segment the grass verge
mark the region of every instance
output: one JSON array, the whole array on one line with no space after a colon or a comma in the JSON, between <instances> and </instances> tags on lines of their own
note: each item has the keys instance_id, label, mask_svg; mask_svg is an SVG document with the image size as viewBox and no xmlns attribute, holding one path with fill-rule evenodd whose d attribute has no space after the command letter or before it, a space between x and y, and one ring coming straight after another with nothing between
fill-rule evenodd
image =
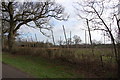
<instances>
[{"instance_id":1,"label":"grass verge","mask_svg":"<svg viewBox=\"0 0 120 80\"><path fill-rule=\"evenodd\" d=\"M8 53L3 53L2 58L3 56L2 60L3 62L11 65L23 71L28 73L37 78L84 78L84 75L83 74L79 74L74 71L72 66L68 66L62 65L57 62L49 61L49 60L36 56L38 57L33 56L23 55L12 55Z\"/></svg>"}]
</instances>

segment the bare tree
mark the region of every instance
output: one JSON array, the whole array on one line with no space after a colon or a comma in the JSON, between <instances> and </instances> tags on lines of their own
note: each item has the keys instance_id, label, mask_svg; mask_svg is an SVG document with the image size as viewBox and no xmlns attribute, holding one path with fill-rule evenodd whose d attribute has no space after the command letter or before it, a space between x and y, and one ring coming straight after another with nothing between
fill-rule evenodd
<instances>
[{"instance_id":1,"label":"bare tree","mask_svg":"<svg viewBox=\"0 0 120 80\"><path fill-rule=\"evenodd\" d=\"M75 45L76 45L76 49L77 47L77 45L82 41L78 35L74 35L73 37Z\"/></svg>"},{"instance_id":2,"label":"bare tree","mask_svg":"<svg viewBox=\"0 0 120 80\"><path fill-rule=\"evenodd\" d=\"M2 2L2 21L4 21L8 23L9 25L10 26L6 28L6 30L8 33L8 39L9 49L11 52L14 42L15 33L16 33L18 29L20 29L21 26L26 25L30 27L37 28L39 28L41 33L42 32L45 35L43 31L41 30L44 29L48 29L50 28L46 26L49 25L49 20L50 22L51 18L54 18L58 20L66 20L64 14L64 8L60 5L51 0L46 0L43 2L22 2L24 3L16 2L9 2L9 0L5 2ZM32 24L31 23L35 25L33 26L29 25ZM5 25L3 25L3 28L5 28Z\"/></svg>"},{"instance_id":3,"label":"bare tree","mask_svg":"<svg viewBox=\"0 0 120 80\"><path fill-rule=\"evenodd\" d=\"M94 39L93 41L92 39L93 44L97 45L98 44L102 44L102 42L100 41L98 41Z\"/></svg>"},{"instance_id":4,"label":"bare tree","mask_svg":"<svg viewBox=\"0 0 120 80\"><path fill-rule=\"evenodd\" d=\"M61 35L60 38L58 41L59 46L61 47L61 46L63 42L62 38L61 40Z\"/></svg>"},{"instance_id":5,"label":"bare tree","mask_svg":"<svg viewBox=\"0 0 120 80\"><path fill-rule=\"evenodd\" d=\"M118 55L118 62L117 60L118 64L118 78L120 75L120 67L119 69L120 65L120 0L119 0L118 9L118 14L114 14L116 18L117 28L118 28L117 33L118 33L117 36L117 40L118 38L117 43Z\"/></svg>"},{"instance_id":6,"label":"bare tree","mask_svg":"<svg viewBox=\"0 0 120 80\"><path fill-rule=\"evenodd\" d=\"M89 20L91 24L93 30L97 30L104 31L108 34L108 38L109 36L111 40L113 45L115 57L118 64L118 66L119 68L120 66L120 56L119 58L120 54L119 56L120 53L117 53L115 38L113 33L113 29L115 26L118 30L118 32L120 32L120 28L119 25L120 19L118 19L118 9L116 9L118 5L118 0L114 1L115 0L98 0L100 1L94 0L90 0L88 1L82 1L82 3L77 2L79 3L77 3L80 7L81 5L80 10L79 8L75 8L78 9L76 10L81 12L78 12L78 14L79 17L83 17L84 15L84 18L89 18ZM118 68L118 72L118 76L120 76L120 69ZM116 24L114 24L115 20L116 17Z\"/></svg>"}]
</instances>

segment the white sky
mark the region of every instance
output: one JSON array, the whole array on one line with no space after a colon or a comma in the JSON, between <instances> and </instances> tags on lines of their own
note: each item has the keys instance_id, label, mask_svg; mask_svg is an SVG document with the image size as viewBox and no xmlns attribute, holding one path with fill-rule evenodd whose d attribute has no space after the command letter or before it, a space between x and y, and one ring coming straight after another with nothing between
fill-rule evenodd
<instances>
[{"instance_id":1,"label":"white sky","mask_svg":"<svg viewBox=\"0 0 120 80\"><path fill-rule=\"evenodd\" d=\"M85 41L85 36L84 38L85 32L85 31L81 29L85 29L86 24L79 19L78 18L75 12L76 11L74 7L72 6L76 4L74 3L81 0L55 0L56 2L62 4L65 8L65 12L69 14L70 16L68 21L60 21L52 20L51 22L54 26L53 25L54 29L53 27L54 35L56 44L60 37L61 36L63 40L65 40L64 37L62 26L63 25L64 25L66 30L67 38L69 38L70 34L70 30L72 33L72 37L75 35L81 36L79 37L82 39L82 43L86 42ZM27 35L28 36L23 37L28 40L29 39L31 39L31 36L35 41L35 33L37 36L37 40L40 41L46 41L48 39L51 43L52 41L52 39L51 38L47 38L47 37L42 35L39 31L39 30L32 29L28 27L24 27L24 26L20 28L19 32L23 34L23 33ZM100 32L96 31L93 31L91 32L92 36L92 40L94 40L94 39L98 41L102 41L102 42L104 41L103 34L102 36L103 32L99 31ZM87 34L87 42L89 41L88 38L88 31ZM48 34L51 32L45 32ZM109 42L107 38L106 41L108 41L108 44Z\"/></svg>"}]
</instances>

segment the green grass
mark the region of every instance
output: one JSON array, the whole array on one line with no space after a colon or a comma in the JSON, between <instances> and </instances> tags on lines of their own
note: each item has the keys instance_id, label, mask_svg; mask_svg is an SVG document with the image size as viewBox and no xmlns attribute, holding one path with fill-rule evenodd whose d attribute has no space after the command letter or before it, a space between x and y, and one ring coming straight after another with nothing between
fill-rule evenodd
<instances>
[{"instance_id":1,"label":"green grass","mask_svg":"<svg viewBox=\"0 0 120 80\"><path fill-rule=\"evenodd\" d=\"M60 65L57 61L56 63L40 57L26 56L28 55L24 56L26 55L12 55L7 53L3 53L3 57L2 60L3 62L11 65L25 72L26 72L31 75L38 78L79 78L77 77L82 78L84 78L84 75L82 74L75 73L75 72L72 67L63 65Z\"/></svg>"}]
</instances>

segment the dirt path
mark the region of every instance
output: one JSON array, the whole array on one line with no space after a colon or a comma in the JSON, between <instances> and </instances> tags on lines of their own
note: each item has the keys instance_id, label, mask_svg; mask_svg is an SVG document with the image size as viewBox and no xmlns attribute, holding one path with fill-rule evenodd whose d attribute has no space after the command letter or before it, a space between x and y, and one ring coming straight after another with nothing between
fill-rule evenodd
<instances>
[{"instance_id":1,"label":"dirt path","mask_svg":"<svg viewBox=\"0 0 120 80\"><path fill-rule=\"evenodd\" d=\"M31 76L24 72L23 72L16 68L7 64L3 63L2 64L2 78L33 78Z\"/></svg>"}]
</instances>

